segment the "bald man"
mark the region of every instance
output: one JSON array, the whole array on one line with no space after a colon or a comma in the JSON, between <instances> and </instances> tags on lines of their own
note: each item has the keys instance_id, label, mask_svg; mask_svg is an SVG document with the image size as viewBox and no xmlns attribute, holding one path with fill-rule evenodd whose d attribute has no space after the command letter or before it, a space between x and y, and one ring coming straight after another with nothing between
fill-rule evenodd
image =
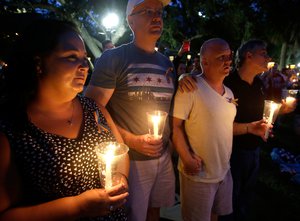
<instances>
[{"instance_id":1,"label":"bald man","mask_svg":"<svg viewBox=\"0 0 300 221\"><path fill-rule=\"evenodd\" d=\"M173 111L173 117L172 121L173 125L173 143L180 157L178 167L180 174L180 188L182 216L185 221L199 220L204 221L217 220L218 216L232 213L232 180L229 162L232 149L233 123L236 112L233 94L230 89L223 85L223 80L229 73L232 60L231 50L227 42L219 38L215 38L204 42L200 50L200 60L203 74L197 77L197 89L189 93L184 93L178 90L175 97Z\"/></svg>"}]
</instances>

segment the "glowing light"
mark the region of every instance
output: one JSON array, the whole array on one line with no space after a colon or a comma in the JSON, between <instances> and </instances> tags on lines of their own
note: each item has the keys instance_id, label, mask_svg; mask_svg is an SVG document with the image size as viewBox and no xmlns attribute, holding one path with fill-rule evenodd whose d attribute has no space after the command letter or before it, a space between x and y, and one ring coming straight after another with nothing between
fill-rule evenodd
<instances>
[{"instance_id":1,"label":"glowing light","mask_svg":"<svg viewBox=\"0 0 300 221\"><path fill-rule=\"evenodd\" d=\"M102 23L105 28L109 30L115 27L119 24L119 18L117 14L113 13L110 13L104 17L102 21Z\"/></svg>"},{"instance_id":2,"label":"glowing light","mask_svg":"<svg viewBox=\"0 0 300 221\"><path fill-rule=\"evenodd\" d=\"M268 62L267 66L269 70L270 69L273 67L274 67L275 63L276 62Z\"/></svg>"}]
</instances>

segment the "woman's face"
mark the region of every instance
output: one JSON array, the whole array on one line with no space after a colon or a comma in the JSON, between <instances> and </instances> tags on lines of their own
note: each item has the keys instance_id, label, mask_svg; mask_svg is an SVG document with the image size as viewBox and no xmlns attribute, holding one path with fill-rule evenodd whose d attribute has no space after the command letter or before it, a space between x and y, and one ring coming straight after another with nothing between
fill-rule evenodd
<instances>
[{"instance_id":1,"label":"woman's face","mask_svg":"<svg viewBox=\"0 0 300 221\"><path fill-rule=\"evenodd\" d=\"M45 90L43 89L50 90L49 92L59 92L67 94L72 93L76 94L82 91L87 77L89 67L88 63L86 50L82 39L77 33L73 32L66 32L59 38L59 42L55 50L48 56L42 62L42 66L43 76L40 80L40 89Z\"/></svg>"}]
</instances>

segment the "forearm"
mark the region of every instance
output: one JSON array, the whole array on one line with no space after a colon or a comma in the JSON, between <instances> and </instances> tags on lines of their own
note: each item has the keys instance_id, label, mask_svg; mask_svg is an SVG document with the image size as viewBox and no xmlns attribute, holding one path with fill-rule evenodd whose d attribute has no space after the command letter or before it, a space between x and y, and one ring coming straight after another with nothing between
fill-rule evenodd
<instances>
[{"instance_id":1,"label":"forearm","mask_svg":"<svg viewBox=\"0 0 300 221\"><path fill-rule=\"evenodd\" d=\"M234 122L233 125L233 135L239 135L248 134L249 132L250 123L238 123Z\"/></svg>"},{"instance_id":2,"label":"forearm","mask_svg":"<svg viewBox=\"0 0 300 221\"><path fill-rule=\"evenodd\" d=\"M66 197L60 199L45 203L37 205L25 207L19 207L8 209L2 213L1 213L0 217L0 221L4 221L8 220L13 221L24 221L22 220L39 221L41 220L46 221L60 221L58 220L66 221L78 219L82 216L80 216L81 213L79 205L75 197Z\"/></svg>"},{"instance_id":3,"label":"forearm","mask_svg":"<svg viewBox=\"0 0 300 221\"><path fill-rule=\"evenodd\" d=\"M117 172L118 172L124 175L125 177L126 175L126 179L128 179L129 173L130 163L129 156L127 153L126 156L118 163L119 167L118 165Z\"/></svg>"},{"instance_id":4,"label":"forearm","mask_svg":"<svg viewBox=\"0 0 300 221\"><path fill-rule=\"evenodd\" d=\"M125 144L130 148L134 149L134 134L133 134L130 132L124 129L116 124L116 126L121 135L122 138Z\"/></svg>"},{"instance_id":5,"label":"forearm","mask_svg":"<svg viewBox=\"0 0 300 221\"><path fill-rule=\"evenodd\" d=\"M172 140L174 147L179 155L181 159L185 161L187 159L191 158L191 154L189 145L188 144L186 135L183 128L180 126L173 126L173 133Z\"/></svg>"}]
</instances>

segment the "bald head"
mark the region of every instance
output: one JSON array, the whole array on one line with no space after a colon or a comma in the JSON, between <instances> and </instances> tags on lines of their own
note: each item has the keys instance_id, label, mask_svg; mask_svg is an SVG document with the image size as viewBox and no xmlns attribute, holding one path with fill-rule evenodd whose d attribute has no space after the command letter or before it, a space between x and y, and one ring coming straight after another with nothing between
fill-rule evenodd
<instances>
[{"instance_id":1,"label":"bald head","mask_svg":"<svg viewBox=\"0 0 300 221\"><path fill-rule=\"evenodd\" d=\"M200 49L200 51L201 67L205 76L215 77L219 75L220 79L229 74L230 68L232 61L232 55L230 47L228 43L224 40L220 38L213 38L204 42Z\"/></svg>"},{"instance_id":2,"label":"bald head","mask_svg":"<svg viewBox=\"0 0 300 221\"><path fill-rule=\"evenodd\" d=\"M224 40L220 38L212 38L214 39L210 39L204 42L200 49L200 56L204 56L212 51L216 51L225 50L229 49L229 47L228 43Z\"/></svg>"}]
</instances>

